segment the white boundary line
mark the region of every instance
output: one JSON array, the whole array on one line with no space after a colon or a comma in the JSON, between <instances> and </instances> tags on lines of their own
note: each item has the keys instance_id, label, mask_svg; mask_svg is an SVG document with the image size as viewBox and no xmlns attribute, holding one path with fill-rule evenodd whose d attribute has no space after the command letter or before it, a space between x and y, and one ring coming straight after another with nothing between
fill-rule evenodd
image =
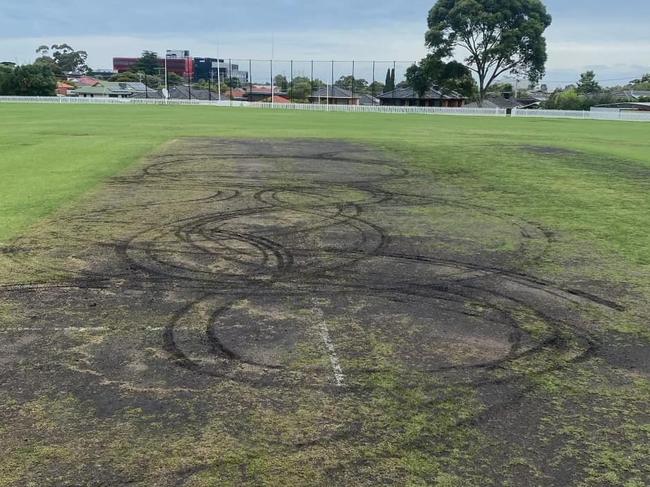
<instances>
[{"instance_id":1,"label":"white boundary line","mask_svg":"<svg viewBox=\"0 0 650 487\"><path fill-rule=\"evenodd\" d=\"M319 326L321 335L329 356L332 367L335 380L337 387L343 387L345 378L334 346L329 334L329 330L325 322L321 322Z\"/></svg>"}]
</instances>

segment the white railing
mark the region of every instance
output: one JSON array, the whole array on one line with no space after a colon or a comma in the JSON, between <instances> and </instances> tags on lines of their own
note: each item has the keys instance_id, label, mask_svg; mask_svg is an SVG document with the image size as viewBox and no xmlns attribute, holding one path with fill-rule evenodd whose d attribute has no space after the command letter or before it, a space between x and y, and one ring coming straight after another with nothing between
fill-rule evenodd
<instances>
[{"instance_id":1,"label":"white railing","mask_svg":"<svg viewBox=\"0 0 650 487\"><path fill-rule=\"evenodd\" d=\"M587 119L596 120L621 121L641 121L650 122L650 112L636 111L613 109L604 109L595 107L590 111L554 110L536 110L516 109L512 111L512 117L543 118Z\"/></svg>"},{"instance_id":2,"label":"white railing","mask_svg":"<svg viewBox=\"0 0 650 487\"><path fill-rule=\"evenodd\" d=\"M223 100L221 101L170 99L111 98L103 97L92 98L74 97L18 97L0 96L0 103L81 104L104 105L190 105L224 107L242 107L264 109L297 110L308 111L365 113L408 114L439 114L469 116L494 116L505 117L507 113L506 109L490 108L456 108L434 107L380 106L309 104L292 103L288 104ZM552 110L537 110L515 109L511 111L513 117L537 118L551 118L630 121L645 121L650 122L650 112L641 112L612 109L594 109L590 111Z\"/></svg>"},{"instance_id":3,"label":"white railing","mask_svg":"<svg viewBox=\"0 0 650 487\"><path fill-rule=\"evenodd\" d=\"M139 105L192 105L234 107L246 107L250 108L337 112L374 113L430 114L472 115L477 116L504 116L507 112L501 109L485 108L456 108L432 107L382 106L345 105L324 104L278 103L236 101L224 100L220 101L214 100L165 99L117 98L99 97L95 98L73 97L0 97L0 103L33 103L66 104Z\"/></svg>"}]
</instances>

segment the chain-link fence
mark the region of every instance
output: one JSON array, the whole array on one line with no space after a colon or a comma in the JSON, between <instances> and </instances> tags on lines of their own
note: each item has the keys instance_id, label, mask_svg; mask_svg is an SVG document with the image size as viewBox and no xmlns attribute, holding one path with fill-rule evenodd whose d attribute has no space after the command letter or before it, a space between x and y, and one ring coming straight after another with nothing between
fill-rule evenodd
<instances>
[{"instance_id":1,"label":"chain-link fence","mask_svg":"<svg viewBox=\"0 0 650 487\"><path fill-rule=\"evenodd\" d=\"M395 98L398 94L397 89L409 89L406 80L406 71L415 61L354 61L226 59L210 60L211 69L207 70L195 71L192 76L194 94L183 92L187 99L212 99L215 93L217 100L232 100L254 102L342 104L353 105L381 105L381 98ZM184 96L175 96L171 98L181 98Z\"/></svg>"}]
</instances>

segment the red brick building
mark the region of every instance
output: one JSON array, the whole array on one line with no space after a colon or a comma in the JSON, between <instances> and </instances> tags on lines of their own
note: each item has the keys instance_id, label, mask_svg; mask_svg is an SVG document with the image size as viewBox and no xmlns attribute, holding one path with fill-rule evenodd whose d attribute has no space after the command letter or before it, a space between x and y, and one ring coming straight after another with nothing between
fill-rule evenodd
<instances>
[{"instance_id":1,"label":"red brick building","mask_svg":"<svg viewBox=\"0 0 650 487\"><path fill-rule=\"evenodd\" d=\"M189 57L184 58L167 58L167 71L170 73L174 73L185 78L189 77L193 78L194 74L194 67L193 58ZM134 69L138 62L139 58L121 57L115 57L113 60L113 70L121 73L132 70ZM165 64L165 58L158 58L161 76L164 74Z\"/></svg>"}]
</instances>

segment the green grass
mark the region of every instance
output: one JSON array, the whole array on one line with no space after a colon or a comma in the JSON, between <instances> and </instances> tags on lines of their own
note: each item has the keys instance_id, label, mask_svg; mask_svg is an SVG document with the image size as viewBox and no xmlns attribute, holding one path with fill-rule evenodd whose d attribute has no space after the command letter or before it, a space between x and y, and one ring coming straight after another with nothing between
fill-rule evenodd
<instances>
[{"instance_id":1,"label":"green grass","mask_svg":"<svg viewBox=\"0 0 650 487\"><path fill-rule=\"evenodd\" d=\"M116 173L170 139L187 136L217 136L242 138L291 137L341 138L367 142L398 152L408 162L429 168L443 181L461 188L469 198L522 218L536 221L595 244L597 251L619 254L637 265L650 265L650 237L645 229L650 210L650 125L639 123L434 116L295 112L213 108L209 107L5 105L0 106L0 244L6 244L27 227L58 208L69 203L105 178ZM520 150L525 145L565 148L585 153L577 155L537 154Z\"/></svg>"}]
</instances>

